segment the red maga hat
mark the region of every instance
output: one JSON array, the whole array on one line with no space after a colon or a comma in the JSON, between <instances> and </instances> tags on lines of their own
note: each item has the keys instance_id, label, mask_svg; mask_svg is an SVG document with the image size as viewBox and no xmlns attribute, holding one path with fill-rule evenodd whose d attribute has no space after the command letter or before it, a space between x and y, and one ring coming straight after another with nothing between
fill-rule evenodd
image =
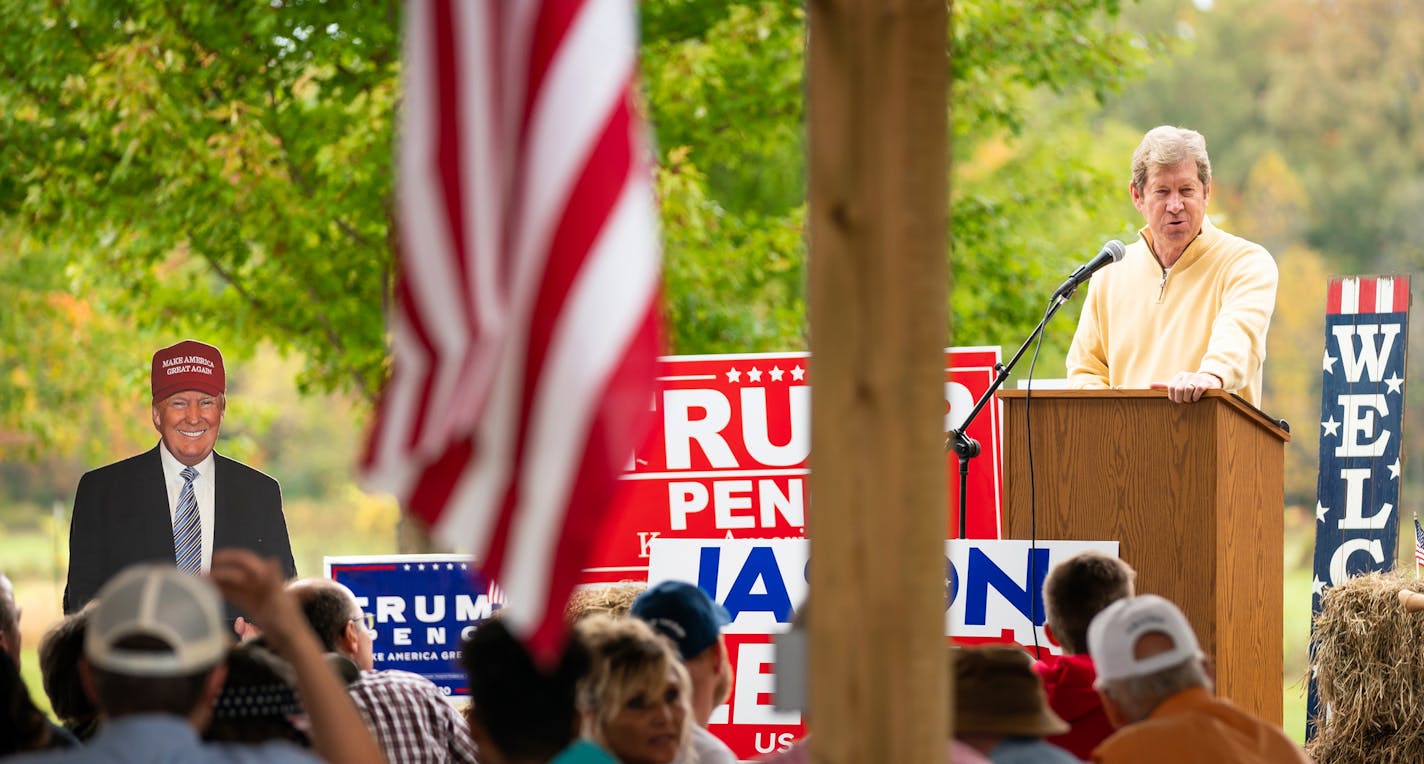
<instances>
[{"instance_id":1,"label":"red maga hat","mask_svg":"<svg viewBox=\"0 0 1424 764\"><path fill-rule=\"evenodd\" d=\"M212 395L219 395L225 392L225 371L220 350L210 345L192 340L185 340L156 352L152 359L151 381L152 399L156 402L178 392L194 390Z\"/></svg>"}]
</instances>

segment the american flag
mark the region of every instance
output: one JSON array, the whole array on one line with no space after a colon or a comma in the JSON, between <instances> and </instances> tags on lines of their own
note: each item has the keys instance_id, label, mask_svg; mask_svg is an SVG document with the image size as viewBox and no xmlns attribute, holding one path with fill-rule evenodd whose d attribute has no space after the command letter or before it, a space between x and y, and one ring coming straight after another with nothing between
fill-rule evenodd
<instances>
[{"instance_id":1,"label":"american flag","mask_svg":"<svg viewBox=\"0 0 1424 764\"><path fill-rule=\"evenodd\" d=\"M470 553L507 596L506 620L538 657L549 659L562 645L563 609L626 460L646 428L660 334L657 313L659 257L650 175L632 95L636 46L632 0L414 0L406 4L403 101L397 175L400 278L390 323L394 361L362 462L368 485L397 494L406 510L426 523L439 543Z\"/></svg>"},{"instance_id":2,"label":"american flag","mask_svg":"<svg viewBox=\"0 0 1424 764\"><path fill-rule=\"evenodd\" d=\"M1418 568L1424 565L1424 528L1421 528L1420 523L1416 516L1414 521L1416 546L1415 544L1416 576L1418 575Z\"/></svg>"}]
</instances>

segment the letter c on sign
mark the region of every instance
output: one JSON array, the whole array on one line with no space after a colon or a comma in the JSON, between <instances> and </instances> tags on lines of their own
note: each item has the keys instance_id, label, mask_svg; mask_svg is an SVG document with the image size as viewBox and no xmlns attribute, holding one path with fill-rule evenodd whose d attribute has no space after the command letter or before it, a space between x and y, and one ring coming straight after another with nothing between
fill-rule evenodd
<instances>
[{"instance_id":1,"label":"letter c on sign","mask_svg":"<svg viewBox=\"0 0 1424 764\"><path fill-rule=\"evenodd\" d=\"M1385 557L1381 542L1376 539L1355 538L1344 542L1335 551L1332 555L1329 569L1330 583L1333 586L1344 582L1350 575L1348 562L1352 555L1362 552L1368 555L1375 564L1383 564ZM1358 566L1357 570L1363 573L1369 569L1364 566Z\"/></svg>"}]
</instances>

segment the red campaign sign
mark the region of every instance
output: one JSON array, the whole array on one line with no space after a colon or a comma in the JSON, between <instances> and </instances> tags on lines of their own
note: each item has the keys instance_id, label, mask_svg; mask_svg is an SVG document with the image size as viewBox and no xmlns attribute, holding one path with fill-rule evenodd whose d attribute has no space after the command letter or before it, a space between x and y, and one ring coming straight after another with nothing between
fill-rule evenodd
<instances>
[{"instance_id":1,"label":"red campaign sign","mask_svg":"<svg viewBox=\"0 0 1424 764\"><path fill-rule=\"evenodd\" d=\"M969 426L967 434L981 444L981 454L971 460L966 486L968 495L967 539L1002 539L1001 504L1002 493L1001 404L995 399L989 403ZM964 347L946 349L945 432L960 425L978 399L985 394L993 382L1000 357L999 347ZM958 538L959 490L959 461L952 452L946 452L948 511L946 538Z\"/></svg>"},{"instance_id":2,"label":"red campaign sign","mask_svg":"<svg viewBox=\"0 0 1424 764\"><path fill-rule=\"evenodd\" d=\"M658 421L645 445L636 451L599 540L591 552L584 580L591 583L646 579L650 542L655 538L778 538L803 536L809 503L807 458L810 445L810 359L806 353L671 356L661 360L659 389L652 404ZM982 454L972 461L968 484L970 538L999 539L1001 491L1000 406L995 400L972 422L968 433L982 444ZM991 384L1000 355L997 346L946 349L945 388L945 430L959 423ZM958 463L954 454L945 453L947 484L946 538L958 536Z\"/></svg>"}]
</instances>

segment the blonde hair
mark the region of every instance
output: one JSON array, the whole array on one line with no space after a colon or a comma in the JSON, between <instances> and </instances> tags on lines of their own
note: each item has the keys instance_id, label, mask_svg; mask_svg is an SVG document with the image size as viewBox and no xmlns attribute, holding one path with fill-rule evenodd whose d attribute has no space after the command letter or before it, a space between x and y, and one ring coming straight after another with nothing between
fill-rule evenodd
<instances>
[{"instance_id":1,"label":"blonde hair","mask_svg":"<svg viewBox=\"0 0 1424 764\"><path fill-rule=\"evenodd\" d=\"M630 581L621 581L612 585L582 587L575 589L570 598L565 610L565 619L567 623L573 624L591 615L600 614L617 617L627 615L635 599L648 588L646 582Z\"/></svg>"},{"instance_id":2,"label":"blonde hair","mask_svg":"<svg viewBox=\"0 0 1424 764\"><path fill-rule=\"evenodd\" d=\"M690 677L672 643L639 619L593 614L579 621L575 626L579 638L587 644L593 655L592 668L579 683L576 699L583 717L583 735L606 747L606 728L630 700L640 695L661 696L671 672L678 690L677 702L684 714L679 743L680 757L689 751L692 718Z\"/></svg>"},{"instance_id":3,"label":"blonde hair","mask_svg":"<svg viewBox=\"0 0 1424 764\"><path fill-rule=\"evenodd\" d=\"M1150 167L1167 167L1175 165L1186 159L1193 159L1196 165L1198 177L1204 187L1211 185L1212 172L1204 138L1198 131L1165 125L1154 128L1146 133L1133 155L1131 169L1133 186L1139 194L1143 193Z\"/></svg>"}]
</instances>

